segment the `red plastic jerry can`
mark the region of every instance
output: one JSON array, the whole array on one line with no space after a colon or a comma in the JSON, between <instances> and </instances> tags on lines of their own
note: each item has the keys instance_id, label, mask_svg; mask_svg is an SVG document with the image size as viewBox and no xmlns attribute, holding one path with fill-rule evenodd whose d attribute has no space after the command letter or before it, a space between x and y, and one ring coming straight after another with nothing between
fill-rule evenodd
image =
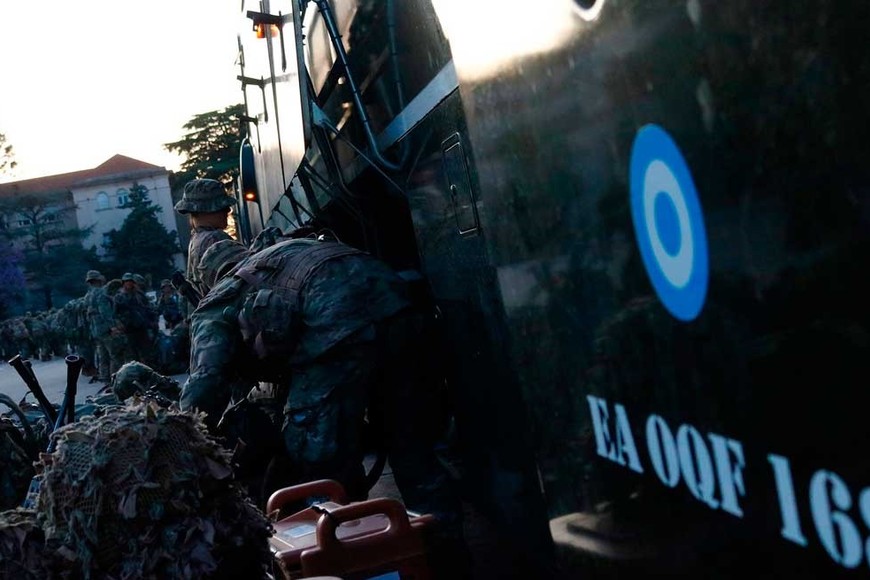
<instances>
[{"instance_id":1,"label":"red plastic jerry can","mask_svg":"<svg viewBox=\"0 0 870 580\"><path fill-rule=\"evenodd\" d=\"M284 512L288 506L308 499L326 497L327 501L306 508L273 523L274 532L269 541L270 549L275 560L274 573L277 578L292 579L302 577L300 557L303 550L314 546L316 541L316 522L323 513L318 509L322 505L338 507L347 503L346 491L339 482L332 480L316 480L278 490L271 495L267 502L266 513L270 515Z\"/></svg>"},{"instance_id":2,"label":"red plastic jerry can","mask_svg":"<svg viewBox=\"0 0 870 580\"><path fill-rule=\"evenodd\" d=\"M279 513L294 503L315 497L328 499L296 512L273 523L274 532L269 541L275 564L273 572L276 578L291 580L313 576L339 576L343 579L370 578L427 580L430 576L420 530L435 519L430 515L409 515L402 503L394 499L382 498L348 504L342 485L334 480L318 480L278 490L267 501L267 514ZM307 556L310 569L306 569L303 561Z\"/></svg>"},{"instance_id":3,"label":"red plastic jerry can","mask_svg":"<svg viewBox=\"0 0 870 580\"><path fill-rule=\"evenodd\" d=\"M402 502L388 498L377 498L366 501L330 508L318 519L316 527L316 546L302 552L301 565L304 576L331 575L339 576L345 580L357 580L377 578L401 580L431 580L432 574L427 561L422 529L435 519L430 515L409 518Z\"/></svg>"}]
</instances>

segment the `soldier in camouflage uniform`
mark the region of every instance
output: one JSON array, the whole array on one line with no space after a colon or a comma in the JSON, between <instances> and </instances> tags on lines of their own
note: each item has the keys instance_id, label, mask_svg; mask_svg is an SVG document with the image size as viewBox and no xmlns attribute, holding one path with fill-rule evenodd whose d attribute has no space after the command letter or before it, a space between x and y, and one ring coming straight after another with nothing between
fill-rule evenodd
<instances>
[{"instance_id":1,"label":"soldier in camouflage uniform","mask_svg":"<svg viewBox=\"0 0 870 580\"><path fill-rule=\"evenodd\" d=\"M45 361L51 360L52 356L49 331L47 316L47 312L40 312L32 317L30 330L35 346L37 355L40 361Z\"/></svg>"},{"instance_id":2,"label":"soldier in camouflage uniform","mask_svg":"<svg viewBox=\"0 0 870 580\"><path fill-rule=\"evenodd\" d=\"M19 324L15 326L16 334L16 339L23 358L31 358L37 354L36 345L33 339L31 330L32 324L32 314L29 310L24 316L17 319Z\"/></svg>"},{"instance_id":3,"label":"soldier in camouflage uniform","mask_svg":"<svg viewBox=\"0 0 870 580\"><path fill-rule=\"evenodd\" d=\"M2 350L2 355L4 360L8 360L17 354L15 346L15 342L13 337L12 324L11 320L8 319L3 321L2 325L0 325L0 350Z\"/></svg>"},{"instance_id":4,"label":"soldier in camouflage uniform","mask_svg":"<svg viewBox=\"0 0 870 580\"><path fill-rule=\"evenodd\" d=\"M186 272L187 279L200 294L204 295L200 282L197 266L204 252L213 244L222 240L233 239L223 230L227 229L229 212L236 202L235 198L227 194L223 184L213 179L194 179L185 184L182 198L174 207L179 214L188 215L191 229Z\"/></svg>"},{"instance_id":5,"label":"soldier in camouflage uniform","mask_svg":"<svg viewBox=\"0 0 870 580\"><path fill-rule=\"evenodd\" d=\"M98 370L95 381L108 382L112 374L116 372L120 366L117 358L113 361L109 349L111 330L114 324L113 301L108 295L105 286L105 278L99 271L91 270L86 273L86 282L91 287L85 297L85 304L91 341L93 341Z\"/></svg>"},{"instance_id":6,"label":"soldier in camouflage uniform","mask_svg":"<svg viewBox=\"0 0 870 580\"><path fill-rule=\"evenodd\" d=\"M64 357L67 355L67 351L62 329L59 326L58 322L61 311L59 308L53 308L46 316L47 331L49 339L48 339L51 351L55 356Z\"/></svg>"},{"instance_id":7,"label":"soldier in camouflage uniform","mask_svg":"<svg viewBox=\"0 0 870 580\"><path fill-rule=\"evenodd\" d=\"M124 337L124 353L122 357L122 362L138 361L146 364L150 362L151 348L151 339L156 321L155 313L144 293L138 287L134 274L126 272L121 279L123 285L113 298L115 327Z\"/></svg>"},{"instance_id":8,"label":"soldier in camouflage uniform","mask_svg":"<svg viewBox=\"0 0 870 580\"><path fill-rule=\"evenodd\" d=\"M176 291L168 279L163 279L161 283L156 305L158 314L163 318L166 330L171 330L183 320L181 305L181 298Z\"/></svg>"},{"instance_id":9,"label":"soldier in camouflage uniform","mask_svg":"<svg viewBox=\"0 0 870 580\"><path fill-rule=\"evenodd\" d=\"M107 349L109 353L110 368L119 369L125 363L124 359L126 343L126 338L122 329L116 325L117 321L114 316L114 298L123 286L123 283L120 278L114 278L106 283L104 287L109 302L109 306L111 310L112 323L106 343Z\"/></svg>"},{"instance_id":10,"label":"soldier in camouflage uniform","mask_svg":"<svg viewBox=\"0 0 870 580\"><path fill-rule=\"evenodd\" d=\"M231 383L238 377L282 385L285 395L283 435L286 450L299 481L327 478L339 480L354 500L367 495L362 464L361 430L367 414L379 417L396 482L409 509L433 513L454 538L462 535L458 500L434 452L435 427L427 396L438 391L428 383L434 375L423 361L427 356L419 341L425 317L411 304L405 284L387 265L367 254L337 242L308 239L286 239L249 256L239 250L235 259L243 258L228 275L218 281L191 316L191 370L182 391L181 408L205 411L207 424L214 429L231 398ZM203 259L204 271L211 265ZM382 404L375 410L373 400Z\"/></svg>"}]
</instances>

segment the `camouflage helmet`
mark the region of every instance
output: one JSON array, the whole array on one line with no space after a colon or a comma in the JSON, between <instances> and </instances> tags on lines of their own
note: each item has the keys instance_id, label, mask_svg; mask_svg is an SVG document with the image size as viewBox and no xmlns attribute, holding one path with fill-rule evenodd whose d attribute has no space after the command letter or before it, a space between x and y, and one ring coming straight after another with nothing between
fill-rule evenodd
<instances>
[{"instance_id":1,"label":"camouflage helmet","mask_svg":"<svg viewBox=\"0 0 870 580\"><path fill-rule=\"evenodd\" d=\"M111 296L115 294L119 290L123 283L120 279L115 278L107 282L106 287L106 292Z\"/></svg>"},{"instance_id":2,"label":"camouflage helmet","mask_svg":"<svg viewBox=\"0 0 870 580\"><path fill-rule=\"evenodd\" d=\"M122 275L121 280L123 282L130 281L134 281L135 283L135 279L133 274L129 272L126 272Z\"/></svg>"},{"instance_id":3,"label":"camouflage helmet","mask_svg":"<svg viewBox=\"0 0 870 580\"><path fill-rule=\"evenodd\" d=\"M142 276L139 274L134 273L132 276L133 281L141 288L144 288L146 284L146 279Z\"/></svg>"},{"instance_id":4,"label":"camouflage helmet","mask_svg":"<svg viewBox=\"0 0 870 580\"><path fill-rule=\"evenodd\" d=\"M217 180L209 179L195 179L185 183L182 199L174 205L175 209L179 214L216 212L235 206L236 199L227 193L223 184Z\"/></svg>"},{"instance_id":5,"label":"camouflage helmet","mask_svg":"<svg viewBox=\"0 0 870 580\"><path fill-rule=\"evenodd\" d=\"M122 401L134 395L143 395L150 390L158 392L171 399L177 401L180 396L180 389L176 380L158 373L148 365L135 361L130 361L121 366L116 373L111 376L111 383L112 391L118 399Z\"/></svg>"},{"instance_id":6,"label":"camouflage helmet","mask_svg":"<svg viewBox=\"0 0 870 580\"><path fill-rule=\"evenodd\" d=\"M90 270L86 273L85 282L100 281L105 282L105 278L99 271L95 270Z\"/></svg>"},{"instance_id":7,"label":"camouflage helmet","mask_svg":"<svg viewBox=\"0 0 870 580\"><path fill-rule=\"evenodd\" d=\"M203 254L197 266L201 284L208 289L212 288L218 280L228 273L232 268L248 255L248 251L244 245L233 239L225 239L217 242L210 246Z\"/></svg>"},{"instance_id":8,"label":"camouflage helmet","mask_svg":"<svg viewBox=\"0 0 870 580\"><path fill-rule=\"evenodd\" d=\"M160 283L160 287L161 289L167 287L173 288L171 281L168 279L162 279Z\"/></svg>"}]
</instances>

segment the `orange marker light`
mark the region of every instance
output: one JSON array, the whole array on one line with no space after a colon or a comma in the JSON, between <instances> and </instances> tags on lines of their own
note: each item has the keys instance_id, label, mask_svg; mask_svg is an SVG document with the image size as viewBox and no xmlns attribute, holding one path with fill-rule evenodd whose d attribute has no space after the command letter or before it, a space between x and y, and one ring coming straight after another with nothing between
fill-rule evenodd
<instances>
[{"instance_id":1,"label":"orange marker light","mask_svg":"<svg viewBox=\"0 0 870 580\"><path fill-rule=\"evenodd\" d=\"M276 37L278 34L278 28L275 24L255 23L256 38L261 39L266 38L267 34L266 29L268 25L269 31L269 37Z\"/></svg>"}]
</instances>

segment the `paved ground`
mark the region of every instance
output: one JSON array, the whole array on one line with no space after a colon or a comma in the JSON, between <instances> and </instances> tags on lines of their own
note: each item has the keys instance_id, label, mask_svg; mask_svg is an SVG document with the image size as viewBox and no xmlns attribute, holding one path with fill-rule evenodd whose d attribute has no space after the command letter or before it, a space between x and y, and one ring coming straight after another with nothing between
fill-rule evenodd
<instances>
[{"instance_id":1,"label":"paved ground","mask_svg":"<svg viewBox=\"0 0 870 580\"><path fill-rule=\"evenodd\" d=\"M47 397L50 401L59 405L62 400L66 386L68 366L63 358L55 357L49 361L32 360L31 364L35 375ZM27 396L27 401L35 402L35 398L29 394L29 390L14 368L4 361L0 366L0 392L7 394L16 402ZM101 382L90 383L90 377L80 376L77 385L77 403L83 402L87 396L94 395L105 385ZM187 379L187 374L172 375L181 384ZM4 412L8 409L2 408L0 412Z\"/></svg>"},{"instance_id":2,"label":"paved ground","mask_svg":"<svg viewBox=\"0 0 870 580\"><path fill-rule=\"evenodd\" d=\"M31 360L32 366L35 375L47 397L51 402L60 404L66 387L68 364L61 358L56 357L49 361ZM24 382L12 366L4 362L0 367L0 392L7 394L17 402L26 396L28 401L35 401ZM77 386L77 400L83 401L85 396L95 394L104 384L100 383L89 384L89 377L80 377Z\"/></svg>"}]
</instances>

